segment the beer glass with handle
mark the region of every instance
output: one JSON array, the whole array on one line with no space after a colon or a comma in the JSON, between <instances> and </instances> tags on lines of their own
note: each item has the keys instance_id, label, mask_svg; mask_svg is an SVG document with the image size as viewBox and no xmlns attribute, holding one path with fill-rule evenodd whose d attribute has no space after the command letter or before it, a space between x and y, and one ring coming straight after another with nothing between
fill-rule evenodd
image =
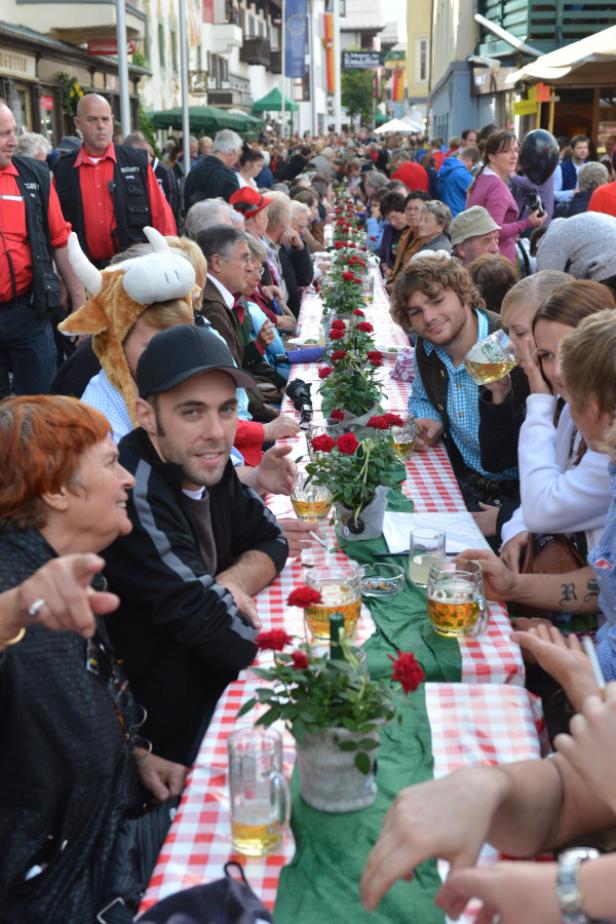
<instances>
[{"instance_id":1,"label":"beer glass with handle","mask_svg":"<svg viewBox=\"0 0 616 924\"><path fill-rule=\"evenodd\" d=\"M517 364L517 358L513 346L506 333L502 330L499 329L474 345L464 358L464 365L471 378L479 385L485 385L504 378Z\"/></svg>"},{"instance_id":2,"label":"beer glass with handle","mask_svg":"<svg viewBox=\"0 0 616 924\"><path fill-rule=\"evenodd\" d=\"M486 629L488 618L488 610L484 595L483 577L480 565L475 561L458 560L437 563L429 571L427 588L428 614L432 627L437 634L447 637L457 638L468 635L476 636Z\"/></svg>"}]
</instances>

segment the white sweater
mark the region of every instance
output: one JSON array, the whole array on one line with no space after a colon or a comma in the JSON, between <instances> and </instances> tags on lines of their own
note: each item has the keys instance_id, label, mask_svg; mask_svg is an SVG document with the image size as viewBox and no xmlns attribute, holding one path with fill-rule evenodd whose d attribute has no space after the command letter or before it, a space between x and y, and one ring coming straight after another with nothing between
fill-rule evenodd
<instances>
[{"instance_id":1,"label":"white sweater","mask_svg":"<svg viewBox=\"0 0 616 924\"><path fill-rule=\"evenodd\" d=\"M603 530L611 497L609 489L608 456L588 449L578 466L571 466L570 454L574 459L581 438L576 433L572 454L571 443L575 430L567 404L563 409L556 429L553 424L556 400L552 395L532 394L527 398L526 419L520 431L518 451L521 497L521 505L502 528L501 535L503 544L519 533L526 530L537 533L585 531L589 549L593 547Z\"/></svg>"}]
</instances>

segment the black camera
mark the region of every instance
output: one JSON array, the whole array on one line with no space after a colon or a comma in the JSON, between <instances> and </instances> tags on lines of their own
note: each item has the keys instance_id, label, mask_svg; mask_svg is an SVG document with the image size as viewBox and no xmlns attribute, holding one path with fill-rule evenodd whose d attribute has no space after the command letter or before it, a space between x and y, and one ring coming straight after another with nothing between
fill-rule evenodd
<instances>
[{"instance_id":1,"label":"black camera","mask_svg":"<svg viewBox=\"0 0 616 924\"><path fill-rule=\"evenodd\" d=\"M525 205L530 213L537 211L539 216L544 215L544 207L539 193L537 191L527 194L525 200Z\"/></svg>"},{"instance_id":2,"label":"black camera","mask_svg":"<svg viewBox=\"0 0 616 924\"><path fill-rule=\"evenodd\" d=\"M299 412L301 417L300 426L306 425L312 420L313 414L313 410L311 394L311 385L300 379L295 379L287 385L286 393L293 403L295 410Z\"/></svg>"}]
</instances>

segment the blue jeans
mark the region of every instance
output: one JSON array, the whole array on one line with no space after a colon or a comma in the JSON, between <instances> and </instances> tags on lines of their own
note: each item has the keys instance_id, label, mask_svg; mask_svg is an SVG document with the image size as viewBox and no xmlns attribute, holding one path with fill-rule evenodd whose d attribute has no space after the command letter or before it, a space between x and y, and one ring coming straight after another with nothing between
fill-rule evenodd
<instances>
[{"instance_id":1,"label":"blue jeans","mask_svg":"<svg viewBox=\"0 0 616 924\"><path fill-rule=\"evenodd\" d=\"M0 396L5 397L8 393L8 373L10 368L13 374L13 393L17 395L32 394L48 394L57 369L57 352L49 319L45 317L41 319L36 318L34 312L28 305L28 296L20 296L10 301L0 304Z\"/></svg>"}]
</instances>

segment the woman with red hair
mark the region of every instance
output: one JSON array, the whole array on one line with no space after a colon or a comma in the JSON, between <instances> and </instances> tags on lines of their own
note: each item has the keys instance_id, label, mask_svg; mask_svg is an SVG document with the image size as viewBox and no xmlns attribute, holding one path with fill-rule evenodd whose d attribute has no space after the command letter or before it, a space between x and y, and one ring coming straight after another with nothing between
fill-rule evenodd
<instances>
[{"instance_id":1,"label":"woman with red hair","mask_svg":"<svg viewBox=\"0 0 616 924\"><path fill-rule=\"evenodd\" d=\"M57 581L41 582L41 568L62 556L78 556L87 576L100 570L103 562L94 555L131 529L125 503L134 478L118 464L118 452L109 434L109 424L99 412L70 397L37 396L12 398L0 403L0 592L15 590L11 605L0 608L0 841L4 853L0 873L0 915L4 920L72 924L93 923L109 904L127 899L126 915L112 920L133 920L125 884L135 887L134 901L151 872L143 862L132 870L125 834L128 817L136 818L149 791L160 803L180 793L185 769L149 754L147 743L136 736L142 716L113 657L102 622L83 619L83 601L73 587L68 597L58 593ZM117 606L117 597L92 590L92 611L104 614ZM41 596L33 600L19 586L38 587ZM63 605L76 607L74 620L62 613Z\"/></svg>"}]
</instances>

